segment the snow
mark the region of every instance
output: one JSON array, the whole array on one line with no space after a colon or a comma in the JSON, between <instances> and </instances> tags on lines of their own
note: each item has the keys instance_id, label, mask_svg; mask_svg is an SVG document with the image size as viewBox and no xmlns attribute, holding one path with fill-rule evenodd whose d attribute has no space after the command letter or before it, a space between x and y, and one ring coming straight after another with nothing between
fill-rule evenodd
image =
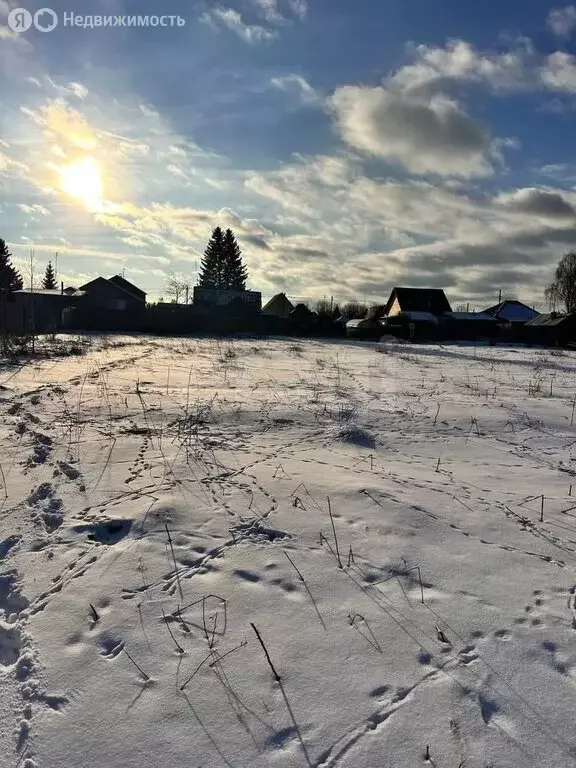
<instances>
[{"instance_id":1,"label":"snow","mask_svg":"<svg viewBox=\"0 0 576 768\"><path fill-rule=\"evenodd\" d=\"M576 761L576 610L575 601L576 503L572 493L576 425L570 425L576 388L576 356L516 348L279 340L175 340L133 336L96 339L85 357L40 361L1 369L0 601L0 765L36 768L135 766L373 768L571 766ZM258 630L280 679L277 683L251 623Z\"/></svg>"}]
</instances>

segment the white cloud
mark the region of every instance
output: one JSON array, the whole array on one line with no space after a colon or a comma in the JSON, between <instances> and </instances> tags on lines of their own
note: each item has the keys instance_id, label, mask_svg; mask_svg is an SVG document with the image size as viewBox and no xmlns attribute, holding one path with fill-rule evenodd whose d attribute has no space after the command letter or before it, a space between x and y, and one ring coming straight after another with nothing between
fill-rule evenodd
<instances>
[{"instance_id":1,"label":"white cloud","mask_svg":"<svg viewBox=\"0 0 576 768\"><path fill-rule=\"evenodd\" d=\"M38 214L44 216L49 216L52 214L48 209L41 205L37 204L30 205L26 204L19 204L18 207L22 212L32 216Z\"/></svg>"},{"instance_id":2,"label":"white cloud","mask_svg":"<svg viewBox=\"0 0 576 768\"><path fill-rule=\"evenodd\" d=\"M461 40L451 40L444 48L421 45L414 49L415 62L403 67L390 78L391 83L407 91L428 93L443 89L452 81L467 81L487 84L495 90L517 90L530 86L530 70L528 65L532 52L526 41L515 50L498 54L485 54L477 52L469 43Z\"/></svg>"},{"instance_id":3,"label":"white cloud","mask_svg":"<svg viewBox=\"0 0 576 768\"><path fill-rule=\"evenodd\" d=\"M455 84L468 83L486 86L496 93L548 90L576 92L576 56L559 50L545 57L535 52L530 42L523 38L513 50L502 53L485 53L477 51L470 43L460 40L449 41L444 48L422 45L412 48L413 62L402 67L385 81L385 85L416 96L429 97L437 93L447 93Z\"/></svg>"},{"instance_id":4,"label":"white cloud","mask_svg":"<svg viewBox=\"0 0 576 768\"><path fill-rule=\"evenodd\" d=\"M14 40L14 41L18 40L19 36L18 34L14 32L8 27L0 25L0 40Z\"/></svg>"},{"instance_id":5,"label":"white cloud","mask_svg":"<svg viewBox=\"0 0 576 768\"><path fill-rule=\"evenodd\" d=\"M204 14L201 18L202 21L215 25L217 22L224 26L236 34L248 44L254 44L271 41L277 37L277 31L268 29L260 25L251 25L244 22L240 13L232 8L218 8Z\"/></svg>"},{"instance_id":6,"label":"white cloud","mask_svg":"<svg viewBox=\"0 0 576 768\"><path fill-rule=\"evenodd\" d=\"M281 24L286 21L284 17L280 12L278 8L278 0L252 0L267 22L271 24Z\"/></svg>"},{"instance_id":7,"label":"white cloud","mask_svg":"<svg viewBox=\"0 0 576 768\"><path fill-rule=\"evenodd\" d=\"M541 80L546 87L551 89L570 92L576 92L576 56L566 53L558 51L548 56L541 70Z\"/></svg>"},{"instance_id":8,"label":"white cloud","mask_svg":"<svg viewBox=\"0 0 576 768\"><path fill-rule=\"evenodd\" d=\"M294 14L301 19L305 18L308 12L308 0L289 0L289 3Z\"/></svg>"},{"instance_id":9,"label":"white cloud","mask_svg":"<svg viewBox=\"0 0 576 768\"><path fill-rule=\"evenodd\" d=\"M272 78L270 82L274 88L290 93L295 94L301 103L305 105L316 105L321 103L321 99L313 87L309 84L305 78L295 74L290 74L280 77Z\"/></svg>"},{"instance_id":10,"label":"white cloud","mask_svg":"<svg viewBox=\"0 0 576 768\"><path fill-rule=\"evenodd\" d=\"M490 157L492 147L488 128L472 119L456 101L440 94L427 98L416 97L393 88L345 86L336 90L329 101L342 137L349 145L363 151L401 164L412 173L467 177L491 175Z\"/></svg>"},{"instance_id":11,"label":"white cloud","mask_svg":"<svg viewBox=\"0 0 576 768\"><path fill-rule=\"evenodd\" d=\"M574 206L574 194L570 195L548 188L537 188L531 187L518 189L511 192L499 194L494 201L498 205L503 206L510 210L530 216L540 217L546 219L576 219L576 210ZM573 197L572 202L567 197Z\"/></svg>"},{"instance_id":12,"label":"white cloud","mask_svg":"<svg viewBox=\"0 0 576 768\"><path fill-rule=\"evenodd\" d=\"M274 252L267 264L274 275L275 254L295 253L300 258L299 264L287 263L286 274L292 282L300 281L311 295L328 292L385 297L392 283L407 280L414 284L450 288L451 299L489 302L500 287L532 301L542 301L541 286L546 283L563 248L576 245L573 210L576 205L576 192L553 187L507 190L493 199L461 185L457 190L426 181L377 180L364 175L361 164L351 157L299 157L279 170L252 174L245 183L248 190L261 195L282 212L277 218L279 225L299 228L303 234L274 239ZM323 274L326 281L323 288L320 279Z\"/></svg>"},{"instance_id":13,"label":"white cloud","mask_svg":"<svg viewBox=\"0 0 576 768\"><path fill-rule=\"evenodd\" d=\"M552 9L548 16L547 23L549 28L559 37L569 37L576 26L576 6L571 5Z\"/></svg>"}]
</instances>

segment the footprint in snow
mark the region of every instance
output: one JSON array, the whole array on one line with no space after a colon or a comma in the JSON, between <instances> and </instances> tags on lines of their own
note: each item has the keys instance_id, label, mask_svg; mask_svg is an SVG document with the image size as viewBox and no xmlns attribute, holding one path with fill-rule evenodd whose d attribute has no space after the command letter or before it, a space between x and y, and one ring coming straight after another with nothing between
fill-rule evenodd
<instances>
[{"instance_id":1,"label":"footprint in snow","mask_svg":"<svg viewBox=\"0 0 576 768\"><path fill-rule=\"evenodd\" d=\"M104 633L99 637L100 651L100 655L107 659L112 659L117 657L121 653L124 648L124 641L118 637Z\"/></svg>"},{"instance_id":2,"label":"footprint in snow","mask_svg":"<svg viewBox=\"0 0 576 768\"><path fill-rule=\"evenodd\" d=\"M241 569L234 571L234 575L240 579L252 583L258 583L262 580L259 575L249 571Z\"/></svg>"}]
</instances>

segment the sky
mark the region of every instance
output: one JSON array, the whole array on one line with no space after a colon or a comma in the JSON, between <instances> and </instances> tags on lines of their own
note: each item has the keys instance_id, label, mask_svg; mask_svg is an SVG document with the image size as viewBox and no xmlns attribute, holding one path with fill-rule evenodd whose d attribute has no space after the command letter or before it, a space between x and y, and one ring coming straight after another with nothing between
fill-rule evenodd
<instances>
[{"instance_id":1,"label":"sky","mask_svg":"<svg viewBox=\"0 0 576 768\"><path fill-rule=\"evenodd\" d=\"M26 277L31 250L37 274L57 252L59 279L76 286L96 276L121 273L148 292L151 301L164 297L168 276L184 276L194 285L203 251L215 225L234 229L250 274L248 287L269 296L281 291L293 298L384 301L394 285L444 288L451 302L480 309L496 302L500 292L545 309L544 291L562 254L576 247L576 5L554 5L540 0L470 3L457 0L231 0L215 2L187 0L51 0L60 22L52 32L15 32L9 27L10 11L23 6L33 13L45 5L0 1L0 231ZM63 24L64 13L79 16L175 15L186 22L180 26L83 28Z\"/></svg>"}]
</instances>

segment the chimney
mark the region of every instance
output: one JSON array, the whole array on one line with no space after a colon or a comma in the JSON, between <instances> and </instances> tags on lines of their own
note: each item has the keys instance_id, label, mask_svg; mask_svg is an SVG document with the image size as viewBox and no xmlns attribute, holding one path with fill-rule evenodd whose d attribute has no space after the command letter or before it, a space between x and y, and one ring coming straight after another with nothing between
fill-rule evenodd
<instances>
[{"instance_id":1,"label":"chimney","mask_svg":"<svg viewBox=\"0 0 576 768\"><path fill-rule=\"evenodd\" d=\"M62 280L61 285L61 295L65 294L64 293L64 283Z\"/></svg>"}]
</instances>

